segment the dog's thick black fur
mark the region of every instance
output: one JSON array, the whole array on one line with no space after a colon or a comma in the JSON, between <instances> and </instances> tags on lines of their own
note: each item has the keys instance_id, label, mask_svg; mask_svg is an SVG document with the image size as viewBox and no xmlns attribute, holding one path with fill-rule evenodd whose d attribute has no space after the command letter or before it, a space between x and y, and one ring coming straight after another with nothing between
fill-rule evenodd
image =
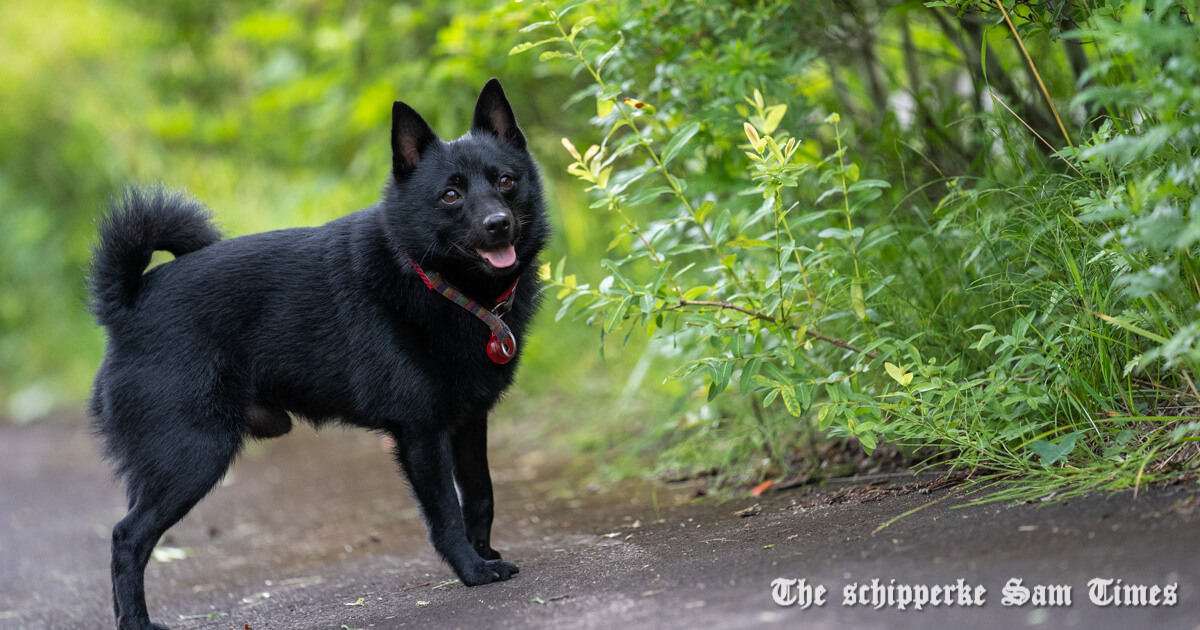
<instances>
[{"instance_id":1,"label":"dog's thick black fur","mask_svg":"<svg viewBox=\"0 0 1200 630\"><path fill-rule=\"evenodd\" d=\"M223 240L202 205L160 190L130 190L101 222L90 285L96 318L108 331L107 354L96 376L90 408L98 431L126 486L130 512L114 526L112 541L113 599L119 629L162 628L148 619L143 572L157 540L220 481L246 439L280 436L291 428L292 416L319 424L335 420L392 435L398 460L422 509L433 546L467 586L508 579L519 570L490 547L493 501L486 451L487 414L512 381L517 360L500 366L486 356L489 328L468 311L423 284L410 261L438 274L487 308L519 277L514 303L505 318L520 346L538 298L537 261L548 232L538 171L498 81L491 80L479 96L470 133L450 143L441 141L417 113L400 101L392 106L393 171L377 204L319 227L282 230ZM145 272L153 250L170 250L177 258Z\"/></svg>"}]
</instances>

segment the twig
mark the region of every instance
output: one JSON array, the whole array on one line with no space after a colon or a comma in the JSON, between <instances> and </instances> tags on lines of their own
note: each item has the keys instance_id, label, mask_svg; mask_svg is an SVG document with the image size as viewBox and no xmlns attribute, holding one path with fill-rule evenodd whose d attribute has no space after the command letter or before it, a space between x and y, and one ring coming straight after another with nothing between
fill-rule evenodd
<instances>
[{"instance_id":1,"label":"twig","mask_svg":"<svg viewBox=\"0 0 1200 630\"><path fill-rule=\"evenodd\" d=\"M1060 117L1057 109L1046 88L1042 79L1010 17L1001 0L995 0L1006 22L1014 36L1029 66L1062 134L1068 145L1074 150L1074 145Z\"/></svg>"},{"instance_id":2,"label":"twig","mask_svg":"<svg viewBox=\"0 0 1200 630\"><path fill-rule=\"evenodd\" d=\"M708 306L739 311L752 317L778 325L784 323L768 315L729 302L719 301L681 300L677 306L670 306L665 310L674 310L687 306ZM879 354L862 349L841 339L823 334L811 328L804 327L805 334L822 341L863 355L873 360L880 358ZM795 330L802 329L796 324L785 324L789 328Z\"/></svg>"}]
</instances>

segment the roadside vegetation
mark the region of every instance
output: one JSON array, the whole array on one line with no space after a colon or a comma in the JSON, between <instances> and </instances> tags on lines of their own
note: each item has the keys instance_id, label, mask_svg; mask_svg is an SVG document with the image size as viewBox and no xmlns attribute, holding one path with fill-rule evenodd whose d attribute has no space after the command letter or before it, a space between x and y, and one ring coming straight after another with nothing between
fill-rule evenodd
<instances>
[{"instance_id":1,"label":"roadside vegetation","mask_svg":"<svg viewBox=\"0 0 1200 630\"><path fill-rule=\"evenodd\" d=\"M213 207L229 234L320 223L373 202L387 169L387 118L392 98L412 103L447 138L466 128L475 91L490 76L501 77L549 182L557 231L548 260L545 312L507 410L607 475L713 475L719 483L742 484L868 469L896 459L957 469L975 478L1020 480L1009 496L1121 489L1196 477L1199 447L1200 294L1200 42L1196 2L869 1L819 3L622 0L611 2L223 3L65 0L52 6L9 7L0 34L0 203L0 397L6 418L30 419L83 398L103 339L87 318L81 286L95 219L108 195L130 180L185 188Z\"/></svg>"},{"instance_id":2,"label":"roadside vegetation","mask_svg":"<svg viewBox=\"0 0 1200 630\"><path fill-rule=\"evenodd\" d=\"M851 438L868 453L886 444L983 478L1021 479L1007 496L1122 488L1193 475L1197 467L1196 369L1200 298L1196 256L1200 233L1200 51L1195 2L1005 3L965 2L809 4L799 3L659 3L543 5L545 20L529 25L530 39L510 51L565 65L588 82L569 103L595 112L592 128L562 142L573 161L567 170L589 188L594 208L620 218L596 282L581 282L571 270L589 262L566 261L545 270L561 302L558 317L585 318L612 340L643 334L690 394L682 418L661 418L657 432L670 446L658 462L665 469L777 478L812 465L813 435Z\"/></svg>"}]
</instances>

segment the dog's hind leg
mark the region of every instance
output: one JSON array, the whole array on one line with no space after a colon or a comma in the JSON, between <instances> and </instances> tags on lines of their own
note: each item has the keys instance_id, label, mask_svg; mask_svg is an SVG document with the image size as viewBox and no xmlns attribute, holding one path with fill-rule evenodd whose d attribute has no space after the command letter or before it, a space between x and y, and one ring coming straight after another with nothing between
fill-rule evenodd
<instances>
[{"instance_id":1,"label":"dog's hind leg","mask_svg":"<svg viewBox=\"0 0 1200 630\"><path fill-rule=\"evenodd\" d=\"M223 476L241 444L241 436L234 426L214 426L214 418L171 420L170 430L161 430L154 435L143 437L133 462L126 469L126 481L130 504L130 512L114 527L112 539L112 572L114 605L119 630L163 630L165 626L150 623L145 599L144 572L153 549L163 534L191 510Z\"/></svg>"}]
</instances>

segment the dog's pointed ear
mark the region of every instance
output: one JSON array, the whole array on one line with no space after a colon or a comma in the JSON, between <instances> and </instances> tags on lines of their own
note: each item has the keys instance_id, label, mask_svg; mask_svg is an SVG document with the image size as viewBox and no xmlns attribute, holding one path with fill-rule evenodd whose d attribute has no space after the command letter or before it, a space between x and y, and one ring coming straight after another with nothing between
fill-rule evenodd
<instances>
[{"instance_id":1,"label":"dog's pointed ear","mask_svg":"<svg viewBox=\"0 0 1200 630\"><path fill-rule=\"evenodd\" d=\"M515 116L506 98L500 83L496 78L492 78L486 83L479 96L475 110L472 127L472 131L490 133L502 141L522 150L526 150L526 140L524 135L517 124Z\"/></svg>"},{"instance_id":2,"label":"dog's pointed ear","mask_svg":"<svg viewBox=\"0 0 1200 630\"><path fill-rule=\"evenodd\" d=\"M437 135L417 112L401 101L395 101L392 110L392 130L391 137L394 178L403 179L415 169L427 149L438 140Z\"/></svg>"}]
</instances>

